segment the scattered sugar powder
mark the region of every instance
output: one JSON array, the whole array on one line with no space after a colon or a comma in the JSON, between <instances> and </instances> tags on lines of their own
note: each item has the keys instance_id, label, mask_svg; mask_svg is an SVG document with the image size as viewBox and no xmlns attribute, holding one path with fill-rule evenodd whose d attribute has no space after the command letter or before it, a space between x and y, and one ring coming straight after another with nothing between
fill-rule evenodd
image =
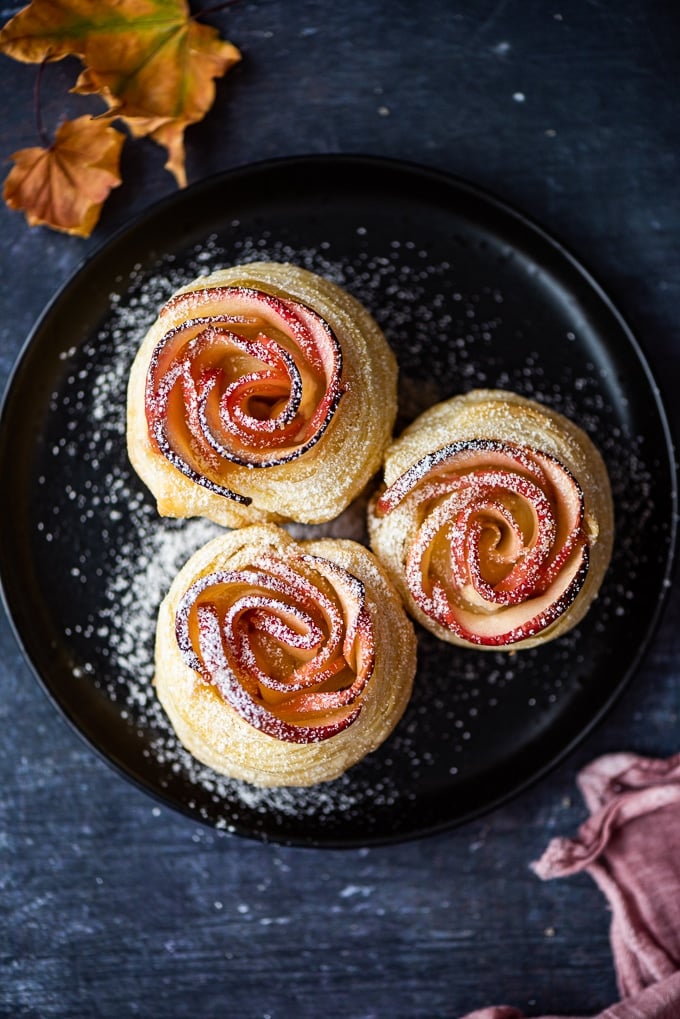
<instances>
[{"instance_id":1,"label":"scattered sugar powder","mask_svg":"<svg viewBox=\"0 0 680 1019\"><path fill-rule=\"evenodd\" d=\"M255 238L240 235L235 223L228 256L213 237L179 257L161 258L150 271L136 266L129 278L118 279L105 323L80 347L64 352L64 382L52 397L39 484L36 527L44 543L46 568L65 582L61 623L74 657L74 678L94 684L137 738L159 784L197 816L224 829L252 831L263 837L289 831L290 818L323 840L323 827L346 832L354 817L367 842L373 827L384 836L395 817L404 819L405 831L431 826L455 811L440 803L482 770L503 769L524 740L552 730L585 685L597 681L591 660L606 660L612 624L620 635L636 613L635 582L649 556L664 556L662 527L654 521L653 480L644 439L631 434L601 373L572 323L557 319L555 343L565 342L557 379L535 348L535 330L526 318L526 297L501 288L493 272L487 287L464 286L466 278L479 280L479 268L466 276L464 264L432 255L413 242L395 239L379 253L361 249L350 258L334 256L329 242L310 249L275 241L266 232ZM193 759L179 744L153 692L153 647L158 606L177 571L195 550L220 531L216 525L201 520L175 521L160 518L149 494L130 469L125 452L125 408L128 373L139 343L165 300L182 284L225 265L263 259L295 262L349 289L374 313L398 355L400 366L400 426L436 401L477 386L502 387L536 398L577 420L596 440L610 469L617 511L618 532L613 567L586 625L546 647L514 654L469 652L451 647L419 629L419 666L413 698L399 727L384 747L336 781L309 789L260 789L222 777ZM326 527L290 526L295 537L346 536L365 541L365 497Z\"/></svg>"}]
</instances>

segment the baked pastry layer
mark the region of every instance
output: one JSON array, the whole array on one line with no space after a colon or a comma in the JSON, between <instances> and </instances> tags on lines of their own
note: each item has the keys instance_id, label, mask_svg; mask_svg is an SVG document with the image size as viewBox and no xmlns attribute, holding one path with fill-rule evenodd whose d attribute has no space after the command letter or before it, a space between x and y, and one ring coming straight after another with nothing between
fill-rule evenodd
<instances>
[{"instance_id":1,"label":"baked pastry layer","mask_svg":"<svg viewBox=\"0 0 680 1019\"><path fill-rule=\"evenodd\" d=\"M132 368L128 390L127 437L130 462L156 498L161 516L204 516L234 528L256 522L286 519L315 524L335 518L358 495L381 464L396 416L397 363L378 325L358 301L342 288L296 265L263 262L220 270L184 286L166 303L142 343Z\"/></svg>"},{"instance_id":2,"label":"baked pastry layer","mask_svg":"<svg viewBox=\"0 0 680 1019\"><path fill-rule=\"evenodd\" d=\"M583 618L599 589L611 556L614 529L612 500L608 475L601 457L586 433L561 414L512 392L477 390L436 405L417 418L387 451L384 472L385 486L369 507L368 522L371 546L381 560L413 617L443 640L469 647L512 650L536 646L567 632Z\"/></svg>"},{"instance_id":3,"label":"baked pastry layer","mask_svg":"<svg viewBox=\"0 0 680 1019\"><path fill-rule=\"evenodd\" d=\"M268 524L250 526L216 538L194 554L179 573L160 609L157 626L155 687L180 741L195 757L221 773L262 786L305 786L334 779L384 742L397 724L410 698L416 662L414 629L381 565L368 549L353 541L334 539L297 542L278 526Z\"/></svg>"}]
</instances>

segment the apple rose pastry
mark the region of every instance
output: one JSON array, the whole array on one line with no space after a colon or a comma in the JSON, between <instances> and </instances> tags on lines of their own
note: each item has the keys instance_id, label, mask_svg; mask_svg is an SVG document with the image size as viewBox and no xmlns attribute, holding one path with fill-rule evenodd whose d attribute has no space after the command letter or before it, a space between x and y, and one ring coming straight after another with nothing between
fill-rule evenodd
<instances>
[{"instance_id":1,"label":"apple rose pastry","mask_svg":"<svg viewBox=\"0 0 680 1019\"><path fill-rule=\"evenodd\" d=\"M586 434L564 416L518 394L480 389L434 406L414 421L388 451L385 463L385 486L369 507L370 545L386 567L412 615L439 638L468 647L510 650L538 645L565 633L581 620L598 592L612 552L613 514L610 487L604 462Z\"/></svg>"},{"instance_id":2,"label":"apple rose pastry","mask_svg":"<svg viewBox=\"0 0 680 1019\"><path fill-rule=\"evenodd\" d=\"M143 341L132 368L128 391L128 453L133 466L157 499L159 513L170 516L204 516L230 528L268 520L288 519L313 524L337 517L357 495L380 466L396 416L396 361L378 325L354 297L330 281L293 265L263 262L221 270L181 288L164 306Z\"/></svg>"},{"instance_id":3,"label":"apple rose pastry","mask_svg":"<svg viewBox=\"0 0 680 1019\"><path fill-rule=\"evenodd\" d=\"M160 609L157 630L155 687L180 741L195 757L222 773L261 786L305 786L335 778L379 746L391 733L409 701L415 669L416 647L413 627L385 572L369 550L353 541L334 539L298 542L272 523L225 533L199 550L180 571Z\"/></svg>"}]
</instances>

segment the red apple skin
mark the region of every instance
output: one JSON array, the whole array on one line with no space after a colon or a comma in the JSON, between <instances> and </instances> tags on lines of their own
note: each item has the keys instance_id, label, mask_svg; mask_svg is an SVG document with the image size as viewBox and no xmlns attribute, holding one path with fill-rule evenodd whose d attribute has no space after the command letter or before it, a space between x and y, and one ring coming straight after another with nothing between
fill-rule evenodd
<instances>
[{"instance_id":1,"label":"red apple skin","mask_svg":"<svg viewBox=\"0 0 680 1019\"><path fill-rule=\"evenodd\" d=\"M247 506L252 502L225 483L229 465L259 469L283 465L304 455L320 441L334 416L344 392L342 352L337 338L326 321L302 304L247 287L212 287L173 297L161 310L161 319L185 304L191 313L183 325L169 330L158 343L149 362L145 394L145 410L149 439L162 456L191 481L220 496ZM227 357L226 348L234 348L262 365L243 380L235 380L220 400L220 435L210 424L206 405L213 391L218 394L223 375L219 359ZM277 390L287 393L286 405L271 419L242 414L240 400L257 396L258 390L271 399L273 380ZM304 393L296 356L319 381L322 394L306 419L299 417ZM239 333L239 321L256 318L285 334L298 353L294 356L276 340L263 333L254 338ZM183 390L184 420L173 422L168 403L178 386ZM201 303L223 303L230 308L230 315L199 314ZM205 359L214 348L215 366L192 369L193 358Z\"/></svg>"},{"instance_id":2,"label":"red apple skin","mask_svg":"<svg viewBox=\"0 0 680 1019\"><path fill-rule=\"evenodd\" d=\"M378 498L375 509L377 517L390 515L410 498L422 517L407 558L406 583L417 608L465 643L483 647L507 647L536 636L549 628L574 602L585 581L589 565L589 544L583 528L584 511L583 493L574 476L553 456L534 449L488 439L474 439L453 443L424 456L399 477ZM467 518L478 508L486 506L497 486L502 495L504 479L509 491L525 498L533 508L538 530L552 538L560 533L560 544L551 546L545 562L525 557L512 567L512 582L504 586L507 576L494 588L483 579L472 546L468 546ZM451 554L456 560L452 576L461 578L461 587L470 583L489 604L497 604L499 612L486 616L479 614L479 631L463 620L474 616L474 610L458 607L454 589L448 593L439 581L433 582L430 594L424 587L421 559L430 541L445 525L448 512L454 515L451 522L464 530L452 536ZM511 628L503 628L503 609L526 604L527 618ZM541 599L558 580L564 568L570 571L553 602L541 604ZM438 516L432 518L429 535L426 528L429 516L439 505ZM560 511L563 515L558 527L556 516ZM448 495L457 501L444 503ZM498 633L492 622L497 619Z\"/></svg>"},{"instance_id":3,"label":"red apple skin","mask_svg":"<svg viewBox=\"0 0 680 1019\"><path fill-rule=\"evenodd\" d=\"M179 602L175 618L175 630L178 647L185 662L204 682L215 687L225 701L250 725L280 741L307 744L324 741L347 729L359 716L362 706L361 697L373 673L374 649L372 622L366 605L364 585L336 564L313 556L298 556L299 562L334 583L336 600L331 609L327 598L316 589L307 572L293 576L297 559L284 563L271 556L263 556L255 569L209 573L194 583ZM308 647L302 634L309 604L319 598L344 621L337 629L345 635L343 648L338 648L339 662L327 664L300 683L272 682L270 688L290 693L277 706L265 702L256 679L249 672L248 653L229 643L229 635L223 621L230 585L237 587L236 606L239 612L251 606L243 590L255 590L259 593L249 601L257 603L258 611L266 611L268 597L273 614L285 604L276 600L286 595L285 614L288 618L298 615L302 625L297 646ZM347 654L358 663L354 681L338 690L319 690L329 677L347 667ZM298 722L281 716L287 711L302 716ZM302 608L296 609L295 597L302 601Z\"/></svg>"}]
</instances>

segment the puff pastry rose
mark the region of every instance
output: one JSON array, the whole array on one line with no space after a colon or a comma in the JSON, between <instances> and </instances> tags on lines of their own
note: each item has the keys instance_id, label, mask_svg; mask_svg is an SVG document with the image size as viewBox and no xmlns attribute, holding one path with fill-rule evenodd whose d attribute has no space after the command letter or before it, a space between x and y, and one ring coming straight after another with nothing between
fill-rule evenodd
<instances>
[{"instance_id":1,"label":"puff pastry rose","mask_svg":"<svg viewBox=\"0 0 680 1019\"><path fill-rule=\"evenodd\" d=\"M204 516L230 527L282 518L313 524L332 519L345 509L380 466L396 416L396 361L378 325L358 301L339 286L294 265L263 262L221 270L184 286L164 305L140 347L131 372L128 393L128 453L136 471L155 496L162 516Z\"/></svg>"},{"instance_id":2,"label":"puff pastry rose","mask_svg":"<svg viewBox=\"0 0 680 1019\"><path fill-rule=\"evenodd\" d=\"M298 542L273 524L250 526L214 539L195 554L177 576L158 614L155 687L179 739L195 757L222 773L261 786L305 786L335 778L385 741L399 720L410 697L416 658L415 632L385 572L370 551L354 541L332 539Z\"/></svg>"},{"instance_id":3,"label":"puff pastry rose","mask_svg":"<svg viewBox=\"0 0 680 1019\"><path fill-rule=\"evenodd\" d=\"M369 508L370 545L386 567L413 617L442 639L468 647L512 650L541 644L567 632L582 619L597 594L610 559L614 529L611 493L605 465L588 436L567 418L531 400L509 392L478 390L434 406L413 422L387 452L385 463L385 487Z\"/></svg>"}]
</instances>

